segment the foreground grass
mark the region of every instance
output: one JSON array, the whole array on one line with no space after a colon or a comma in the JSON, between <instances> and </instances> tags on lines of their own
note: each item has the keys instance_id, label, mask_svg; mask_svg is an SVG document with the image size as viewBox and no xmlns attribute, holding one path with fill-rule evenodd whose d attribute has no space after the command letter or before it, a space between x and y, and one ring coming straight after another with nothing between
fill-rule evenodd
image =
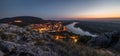
<instances>
[{"instance_id":1,"label":"foreground grass","mask_svg":"<svg viewBox=\"0 0 120 56\"><path fill-rule=\"evenodd\" d=\"M77 44L69 42L65 43L67 42L61 41L57 41L58 46L56 47L59 47L59 50L62 52L58 54L60 54L60 56L62 55L63 56L114 56L116 55L112 52L106 49L97 49L90 47L87 46L82 44ZM58 45L62 44L62 46L60 46Z\"/></svg>"}]
</instances>

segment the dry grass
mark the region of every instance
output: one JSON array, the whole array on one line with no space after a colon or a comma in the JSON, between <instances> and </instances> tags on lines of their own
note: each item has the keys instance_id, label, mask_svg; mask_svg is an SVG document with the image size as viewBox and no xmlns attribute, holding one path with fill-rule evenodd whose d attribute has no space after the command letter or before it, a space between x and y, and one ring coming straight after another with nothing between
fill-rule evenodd
<instances>
[{"instance_id":1,"label":"dry grass","mask_svg":"<svg viewBox=\"0 0 120 56\"><path fill-rule=\"evenodd\" d=\"M81 44L77 45L79 44L69 43L65 43L62 41L59 42L64 44L64 46L58 48L62 51L65 52L64 56L114 56L116 55L112 52L106 49L98 49L92 48ZM63 56L63 55L62 54L62 56Z\"/></svg>"}]
</instances>

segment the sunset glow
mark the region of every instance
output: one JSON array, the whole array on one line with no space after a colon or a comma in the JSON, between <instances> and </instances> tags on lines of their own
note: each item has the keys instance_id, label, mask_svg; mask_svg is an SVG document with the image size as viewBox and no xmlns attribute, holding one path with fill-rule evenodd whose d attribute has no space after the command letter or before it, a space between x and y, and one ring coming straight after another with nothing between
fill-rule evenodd
<instances>
[{"instance_id":1,"label":"sunset glow","mask_svg":"<svg viewBox=\"0 0 120 56\"><path fill-rule=\"evenodd\" d=\"M85 15L77 17L79 18L119 18L120 16L120 14L102 14L96 15L98 14L94 15Z\"/></svg>"},{"instance_id":2,"label":"sunset glow","mask_svg":"<svg viewBox=\"0 0 120 56\"><path fill-rule=\"evenodd\" d=\"M90 18L88 19L92 18L90 19L94 18L92 19L97 18L120 18L120 0L74 0L76 1L70 0L61 0L57 1L59 0L47 1L43 1L39 0L41 1L34 0L36 1L29 0L19 1L13 0L7 1L9 0L1 0L0 2L0 6L3 7L0 16L1 14L0 18L10 17L19 16L33 16L40 17L45 19L54 20L69 20L69 19L72 20L70 19L74 20L75 18L79 18L80 21L83 18ZM66 17L67 19L65 19Z\"/></svg>"}]
</instances>

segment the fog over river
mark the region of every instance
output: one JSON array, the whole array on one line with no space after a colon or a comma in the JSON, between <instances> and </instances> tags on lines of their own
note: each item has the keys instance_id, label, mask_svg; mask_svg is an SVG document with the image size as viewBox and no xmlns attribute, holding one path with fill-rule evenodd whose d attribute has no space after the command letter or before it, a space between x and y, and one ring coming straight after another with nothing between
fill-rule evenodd
<instances>
[{"instance_id":1,"label":"fog over river","mask_svg":"<svg viewBox=\"0 0 120 56\"><path fill-rule=\"evenodd\" d=\"M79 22L74 22L68 25L66 25L66 26L68 30L69 31L74 33L77 34L84 36L84 35L89 36L96 37L98 35L95 35L87 31L82 30L80 27L74 27L76 23L77 24Z\"/></svg>"}]
</instances>

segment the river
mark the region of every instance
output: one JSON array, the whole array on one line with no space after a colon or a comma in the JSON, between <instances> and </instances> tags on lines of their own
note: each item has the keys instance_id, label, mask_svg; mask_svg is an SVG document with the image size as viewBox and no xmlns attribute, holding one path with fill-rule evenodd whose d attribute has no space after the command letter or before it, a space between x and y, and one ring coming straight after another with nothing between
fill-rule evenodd
<instances>
[{"instance_id":1,"label":"river","mask_svg":"<svg viewBox=\"0 0 120 56\"><path fill-rule=\"evenodd\" d=\"M89 36L95 37L98 36L87 31L82 30L80 27L76 28L78 27L74 27L76 23L77 24L79 22L74 22L68 25L66 25L67 28L69 32L72 32L79 35L86 36L84 35Z\"/></svg>"}]
</instances>

